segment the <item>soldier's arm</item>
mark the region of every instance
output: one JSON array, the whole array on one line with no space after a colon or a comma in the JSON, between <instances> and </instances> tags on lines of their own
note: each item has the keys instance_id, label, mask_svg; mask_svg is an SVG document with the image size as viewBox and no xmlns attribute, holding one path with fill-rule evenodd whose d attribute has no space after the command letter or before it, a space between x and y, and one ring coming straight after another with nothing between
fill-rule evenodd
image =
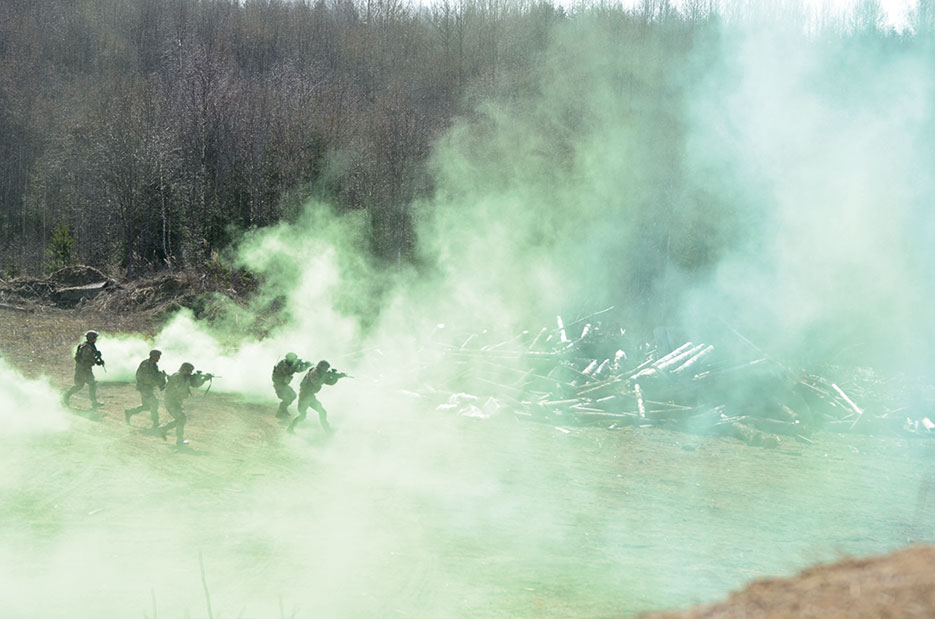
<instances>
[{"instance_id":1,"label":"soldier's arm","mask_svg":"<svg viewBox=\"0 0 935 619\"><path fill-rule=\"evenodd\" d=\"M209 373L202 373L200 371L191 376L191 385L194 387L201 387L205 383L213 378L213 374Z\"/></svg>"},{"instance_id":2,"label":"soldier's arm","mask_svg":"<svg viewBox=\"0 0 935 619\"><path fill-rule=\"evenodd\" d=\"M325 384L332 385L336 384L339 379L347 376L347 374L338 371L334 369L330 369L324 378Z\"/></svg>"}]
</instances>

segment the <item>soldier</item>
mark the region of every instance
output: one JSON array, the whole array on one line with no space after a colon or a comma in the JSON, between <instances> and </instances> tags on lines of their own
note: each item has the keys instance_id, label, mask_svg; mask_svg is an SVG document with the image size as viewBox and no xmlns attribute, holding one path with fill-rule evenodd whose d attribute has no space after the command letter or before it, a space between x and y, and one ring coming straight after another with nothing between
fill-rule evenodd
<instances>
[{"instance_id":1,"label":"soldier","mask_svg":"<svg viewBox=\"0 0 935 619\"><path fill-rule=\"evenodd\" d=\"M158 427L158 431L165 441L169 430L176 427L176 444L181 447L189 442L184 439L184 428L186 421L186 417L182 409L182 402L191 395L191 387L198 388L214 376L211 374L193 373L194 367L191 363L185 362L180 366L179 370L168 378L165 390L164 406L173 419L165 425Z\"/></svg>"},{"instance_id":2,"label":"soldier","mask_svg":"<svg viewBox=\"0 0 935 619\"><path fill-rule=\"evenodd\" d=\"M74 385L63 394L63 402L66 407L70 407L70 397L87 384L92 407L96 409L104 405L96 399L96 383L92 369L94 365L104 366L104 362L100 353L95 345L98 335L96 331L88 331L85 336L86 340L77 347L75 358L76 365L74 375Z\"/></svg>"},{"instance_id":3,"label":"soldier","mask_svg":"<svg viewBox=\"0 0 935 619\"><path fill-rule=\"evenodd\" d=\"M293 352L290 352L274 366L272 373L272 380L275 392L277 396L281 401L276 414L277 418L289 418L288 407L296 398L296 394L290 385L293 375L311 367L311 363L303 361Z\"/></svg>"},{"instance_id":4,"label":"soldier","mask_svg":"<svg viewBox=\"0 0 935 619\"><path fill-rule=\"evenodd\" d=\"M158 368L158 363L161 357L161 351L155 349L149 352L149 357L140 363L136 372L136 389L141 393L141 405L136 407L125 410L125 418L128 425L132 416L147 409L151 412L152 428L157 429L159 425L159 402L155 394L155 389L164 390L166 385L166 373Z\"/></svg>"},{"instance_id":5,"label":"soldier","mask_svg":"<svg viewBox=\"0 0 935 619\"><path fill-rule=\"evenodd\" d=\"M295 425L306 418L306 410L310 407L318 412L321 425L326 432L331 432L331 428L328 422L326 411L316 396L321 389L323 385L334 385L340 379L348 375L330 368L330 362L322 360L304 376L300 384L300 391L298 405L299 414L290 424L286 430L290 433L294 433Z\"/></svg>"}]
</instances>

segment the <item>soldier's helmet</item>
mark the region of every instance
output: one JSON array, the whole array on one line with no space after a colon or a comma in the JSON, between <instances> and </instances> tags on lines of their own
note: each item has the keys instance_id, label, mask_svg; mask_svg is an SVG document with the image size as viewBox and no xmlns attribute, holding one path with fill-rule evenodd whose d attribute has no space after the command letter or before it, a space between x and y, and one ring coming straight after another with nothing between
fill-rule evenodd
<instances>
[{"instance_id":1,"label":"soldier's helmet","mask_svg":"<svg viewBox=\"0 0 935 619\"><path fill-rule=\"evenodd\" d=\"M152 357L161 357L161 351L157 349L154 349L150 351L149 356Z\"/></svg>"},{"instance_id":2,"label":"soldier's helmet","mask_svg":"<svg viewBox=\"0 0 935 619\"><path fill-rule=\"evenodd\" d=\"M326 371L331 367L329 362L325 360L321 360L317 365L318 370Z\"/></svg>"},{"instance_id":3,"label":"soldier's helmet","mask_svg":"<svg viewBox=\"0 0 935 619\"><path fill-rule=\"evenodd\" d=\"M285 355L285 360L290 363L291 363L295 362L298 358L297 354L293 352L290 352Z\"/></svg>"},{"instance_id":4,"label":"soldier's helmet","mask_svg":"<svg viewBox=\"0 0 935 619\"><path fill-rule=\"evenodd\" d=\"M86 334L86 339L94 339L98 337L98 333L95 331L88 331Z\"/></svg>"},{"instance_id":5,"label":"soldier's helmet","mask_svg":"<svg viewBox=\"0 0 935 619\"><path fill-rule=\"evenodd\" d=\"M180 371L184 373L188 373L192 372L194 369L194 365L188 362L184 362L180 367Z\"/></svg>"}]
</instances>

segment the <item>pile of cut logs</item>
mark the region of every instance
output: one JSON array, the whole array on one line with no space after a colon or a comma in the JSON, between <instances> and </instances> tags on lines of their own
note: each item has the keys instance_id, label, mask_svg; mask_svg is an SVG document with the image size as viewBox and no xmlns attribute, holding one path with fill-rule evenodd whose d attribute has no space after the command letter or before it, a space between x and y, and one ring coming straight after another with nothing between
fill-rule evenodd
<instances>
[{"instance_id":1,"label":"pile of cut logs","mask_svg":"<svg viewBox=\"0 0 935 619\"><path fill-rule=\"evenodd\" d=\"M506 341L490 342L486 332L471 334L456 342L434 340L431 347L431 365L457 368L444 391L432 390L440 410L468 416L486 417L509 412L521 418L563 426L594 425L613 429L629 426L666 428L700 434L731 436L752 445L777 446L783 436L807 443L815 430L925 436L935 436L935 423L927 416L907 417L907 411L869 410L861 406L841 385L816 374L793 371L771 358L738 332L729 329L744 346L688 341L674 344L671 330L657 329L652 343L633 341L619 325L602 323L593 317L567 325L558 317L556 327L524 332Z\"/></svg>"}]
</instances>

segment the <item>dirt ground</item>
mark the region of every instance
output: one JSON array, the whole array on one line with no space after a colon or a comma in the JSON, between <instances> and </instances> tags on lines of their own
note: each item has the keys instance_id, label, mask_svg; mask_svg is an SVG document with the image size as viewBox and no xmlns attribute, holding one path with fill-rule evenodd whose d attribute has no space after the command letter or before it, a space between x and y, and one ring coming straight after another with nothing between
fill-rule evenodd
<instances>
[{"instance_id":1,"label":"dirt ground","mask_svg":"<svg viewBox=\"0 0 935 619\"><path fill-rule=\"evenodd\" d=\"M122 603L136 616L158 616L189 616L211 579L215 611L226 602L225 616L368 616L731 617L935 617L935 553L933 451L929 440L820 435L812 445L785 443L775 450L756 449L725 438L708 438L655 430L556 427L508 418L481 421L404 411L395 394L354 394L396 411L394 418L346 409L332 416L340 432L329 440L312 423L299 438L287 436L273 416L273 401L252 402L218 389L191 400L190 452L183 455L145 431L145 412L126 425L122 410L139 403L131 383L111 382L98 372L101 412L90 411L85 391L74 396L72 429L7 462L8 480L0 510L0 553L9 566L0 572L16 616L50 616L60 608L49 600L18 601L16 588L67 584L60 604L72 604L88 587L68 558L97 556L97 562L81 564L95 583L122 573L127 591L99 596L75 616L104 616ZM90 325L110 333L156 333L152 317L130 313L106 314L45 308L27 312L0 309L0 355L27 378L44 377L62 391L71 383L73 346ZM174 545L204 549L209 572L202 588L196 558L182 576ZM99 545L91 551L69 533L76 529ZM284 535L298 521L308 525L300 539ZM198 522L161 532L161 520ZM257 597L267 601L263 614L250 612ZM189 591L170 602L163 598L172 588ZM168 505L186 496L182 516Z\"/></svg>"},{"instance_id":2,"label":"dirt ground","mask_svg":"<svg viewBox=\"0 0 935 619\"><path fill-rule=\"evenodd\" d=\"M932 617L935 606L935 579L932 568L935 563L935 549L931 546L919 546L893 552L887 555L860 559L846 559L833 564L813 567L792 578L758 580L721 603L680 613L656 613L643 615L646 619L759 618L795 617L800 618L872 618L889 617L912 618Z\"/></svg>"}]
</instances>

